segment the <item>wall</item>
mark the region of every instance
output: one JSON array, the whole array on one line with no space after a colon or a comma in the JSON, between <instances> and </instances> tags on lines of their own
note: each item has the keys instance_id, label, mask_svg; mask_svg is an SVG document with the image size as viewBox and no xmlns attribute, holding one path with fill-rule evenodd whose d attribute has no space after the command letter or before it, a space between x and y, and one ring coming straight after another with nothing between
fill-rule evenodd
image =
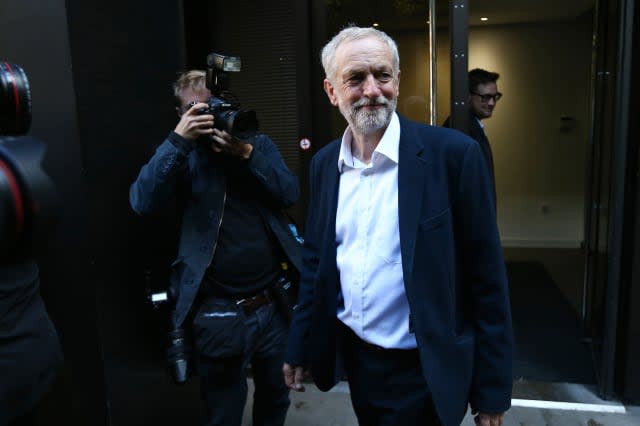
<instances>
[{"instance_id":1,"label":"wall","mask_svg":"<svg viewBox=\"0 0 640 426\"><path fill-rule=\"evenodd\" d=\"M591 14L569 21L471 27L469 35L469 69L479 67L500 73L499 89L504 95L496 107L493 117L483 121L494 155L498 197L498 219L504 246L529 247L578 247L583 240L585 164L590 125L590 90L592 21ZM448 49L449 45L447 31L441 31L438 35L437 91L437 122L442 123L449 113L450 86Z\"/></svg>"},{"instance_id":2,"label":"wall","mask_svg":"<svg viewBox=\"0 0 640 426\"><path fill-rule=\"evenodd\" d=\"M87 187L89 282L95 289L93 296L97 302L97 323L93 327L100 337L110 423L120 425L195 422L198 415L198 399L171 384L165 374L166 336L169 326L165 312L155 312L147 300L147 291L167 289L169 264L175 256L177 233L175 210L170 206L153 216L139 217L132 211L128 201L129 188L142 166L177 123L173 100L172 83L184 66L181 1L157 2L132 2L120 0L97 4L80 0L67 0L80 140L83 150L83 181Z\"/></svg>"},{"instance_id":3,"label":"wall","mask_svg":"<svg viewBox=\"0 0 640 426\"><path fill-rule=\"evenodd\" d=\"M410 119L428 124L430 120L430 103L429 82L431 78L429 71L429 47L427 29L425 25L425 30L421 32L401 32L397 34L390 33L398 45L398 49L401 61L401 82L397 110L401 114Z\"/></svg>"},{"instance_id":4,"label":"wall","mask_svg":"<svg viewBox=\"0 0 640 426\"><path fill-rule=\"evenodd\" d=\"M44 421L53 419L62 424L103 424L106 419L102 365L96 326L95 282L90 279L88 258L86 185L83 178L82 145L78 130L77 109L67 11L64 0L43 2L35 0L3 0L0 4L0 58L23 66L29 81L33 99L31 135L43 141L47 148L42 167L55 184L59 202L56 210L57 221L46 241L46 248L38 259L41 273L41 292L50 315L57 329L63 347L65 366L58 381L38 412L38 418Z\"/></svg>"},{"instance_id":5,"label":"wall","mask_svg":"<svg viewBox=\"0 0 640 426\"><path fill-rule=\"evenodd\" d=\"M241 58L241 72L229 74L229 90L242 107L256 112L259 123L259 130L269 136L277 146L284 161L290 170L299 177L301 185L301 198L287 212L302 225L306 207L308 185L306 177L312 151L304 151L299 148L299 141L303 138L313 138L311 88L308 83L311 61L309 45L310 31L302 23L309 19L308 3L290 0L266 3L258 3L247 0L238 0L232 3L201 0L192 0L184 4L186 30L185 34L188 66L192 68L206 68L206 56L212 52Z\"/></svg>"}]
</instances>

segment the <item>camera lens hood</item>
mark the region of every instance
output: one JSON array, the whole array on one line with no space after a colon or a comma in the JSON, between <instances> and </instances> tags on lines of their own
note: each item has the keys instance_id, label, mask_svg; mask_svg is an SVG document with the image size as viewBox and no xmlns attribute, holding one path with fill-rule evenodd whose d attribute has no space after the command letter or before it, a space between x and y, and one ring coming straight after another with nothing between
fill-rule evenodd
<instances>
[{"instance_id":1,"label":"camera lens hood","mask_svg":"<svg viewBox=\"0 0 640 426\"><path fill-rule=\"evenodd\" d=\"M12 135L17 136L26 134L29 130L31 122L31 108L32 108L30 87L25 72L20 66L6 62L0 61L0 135Z\"/></svg>"}]
</instances>

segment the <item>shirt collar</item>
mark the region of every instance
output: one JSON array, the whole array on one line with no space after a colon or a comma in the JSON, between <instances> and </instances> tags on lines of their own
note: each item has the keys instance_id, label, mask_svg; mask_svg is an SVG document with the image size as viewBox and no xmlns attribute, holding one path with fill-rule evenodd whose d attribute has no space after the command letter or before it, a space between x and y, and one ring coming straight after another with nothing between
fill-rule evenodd
<instances>
[{"instance_id":1,"label":"shirt collar","mask_svg":"<svg viewBox=\"0 0 640 426\"><path fill-rule=\"evenodd\" d=\"M398 155L400 135L400 126L399 119L396 113L394 112L389 124L386 129L372 156L372 162L379 154L398 164ZM353 168L359 161L353 157L351 147L353 135L350 127L347 127L343 135L338 161L338 170L342 173L344 164Z\"/></svg>"}]
</instances>

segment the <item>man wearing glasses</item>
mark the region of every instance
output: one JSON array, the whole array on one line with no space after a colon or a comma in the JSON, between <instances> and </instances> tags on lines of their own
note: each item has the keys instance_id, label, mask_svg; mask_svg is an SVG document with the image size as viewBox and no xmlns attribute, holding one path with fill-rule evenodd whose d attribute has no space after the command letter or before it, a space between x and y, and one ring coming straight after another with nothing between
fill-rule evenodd
<instances>
[{"instance_id":1,"label":"man wearing glasses","mask_svg":"<svg viewBox=\"0 0 640 426\"><path fill-rule=\"evenodd\" d=\"M469 129L467 133L480 144L481 148L492 178L494 189L494 201L495 199L495 178L492 151L487 137L484 131L484 126L481 121L492 116L493 111L498 101L502 96L497 87L498 73L487 71L483 69L477 68L468 72L469 84L469 100L470 110ZM445 127L450 127L450 118L447 118L443 125Z\"/></svg>"}]
</instances>

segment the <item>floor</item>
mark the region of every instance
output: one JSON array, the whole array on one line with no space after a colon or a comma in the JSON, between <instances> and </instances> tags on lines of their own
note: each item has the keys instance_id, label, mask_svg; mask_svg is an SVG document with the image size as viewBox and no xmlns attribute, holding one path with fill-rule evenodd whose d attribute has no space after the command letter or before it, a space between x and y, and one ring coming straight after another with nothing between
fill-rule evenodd
<instances>
[{"instance_id":1,"label":"floor","mask_svg":"<svg viewBox=\"0 0 640 426\"><path fill-rule=\"evenodd\" d=\"M527 384L521 382L514 387L514 405L505 415L504 426L640 426L640 407L627 407L615 402L601 401L587 388L582 385L554 384ZM356 426L357 422L350 405L348 387L341 382L332 392L322 393L312 385L308 386L306 392L291 394L292 404L287 417L286 426ZM535 400L521 400L515 397L525 395L552 398L559 396L586 401L572 405L566 404L561 408L552 407L550 402L566 402L564 401L545 401L533 407L527 407L527 402L539 402ZM250 399L245 409L245 419L242 426L250 426ZM461 426L475 426L472 414L468 412ZM601 412L607 409L620 412Z\"/></svg>"}]
</instances>

